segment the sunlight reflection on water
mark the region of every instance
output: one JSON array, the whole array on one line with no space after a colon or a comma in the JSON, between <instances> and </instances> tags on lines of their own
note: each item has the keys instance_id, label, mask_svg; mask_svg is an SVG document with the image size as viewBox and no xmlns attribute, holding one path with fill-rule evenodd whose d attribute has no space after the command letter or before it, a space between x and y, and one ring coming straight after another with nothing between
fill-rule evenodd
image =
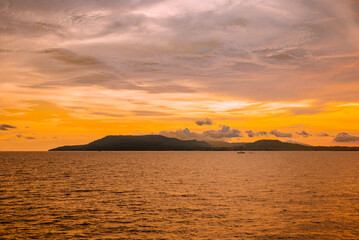
<instances>
[{"instance_id":1,"label":"sunlight reflection on water","mask_svg":"<svg viewBox=\"0 0 359 240\"><path fill-rule=\"evenodd\" d=\"M0 237L6 239L23 238L74 239L82 238L151 239L339 239L358 239L359 232L359 152L258 152L238 155L234 152L0 152Z\"/></svg>"}]
</instances>

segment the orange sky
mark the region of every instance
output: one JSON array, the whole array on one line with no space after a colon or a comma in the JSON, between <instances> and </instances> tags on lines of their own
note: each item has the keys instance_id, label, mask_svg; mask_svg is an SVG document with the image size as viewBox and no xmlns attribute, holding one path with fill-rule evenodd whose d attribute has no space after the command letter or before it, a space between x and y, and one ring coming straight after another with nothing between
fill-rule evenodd
<instances>
[{"instance_id":1,"label":"orange sky","mask_svg":"<svg viewBox=\"0 0 359 240\"><path fill-rule=\"evenodd\" d=\"M45 150L62 145L81 144L109 135L132 134L157 134L184 139L235 141L253 141L264 138L318 145L334 145L359 146L359 2L354 0L288 1L284 0L262 1L235 1L219 0L194 2L185 0L115 1L0 1L0 150Z\"/></svg>"}]
</instances>

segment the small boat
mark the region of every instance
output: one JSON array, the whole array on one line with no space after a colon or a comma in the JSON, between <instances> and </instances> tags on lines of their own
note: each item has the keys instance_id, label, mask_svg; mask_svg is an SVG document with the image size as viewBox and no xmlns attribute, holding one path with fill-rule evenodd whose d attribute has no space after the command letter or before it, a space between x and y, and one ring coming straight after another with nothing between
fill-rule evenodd
<instances>
[{"instance_id":1,"label":"small boat","mask_svg":"<svg viewBox=\"0 0 359 240\"><path fill-rule=\"evenodd\" d=\"M241 152L237 152L237 154L245 154L245 152L243 151L239 151Z\"/></svg>"}]
</instances>

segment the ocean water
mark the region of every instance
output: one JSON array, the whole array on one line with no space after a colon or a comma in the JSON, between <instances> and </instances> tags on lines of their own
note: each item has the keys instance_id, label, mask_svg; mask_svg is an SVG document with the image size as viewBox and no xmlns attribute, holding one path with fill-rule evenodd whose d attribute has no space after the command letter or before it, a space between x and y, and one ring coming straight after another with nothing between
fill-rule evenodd
<instances>
[{"instance_id":1,"label":"ocean water","mask_svg":"<svg viewBox=\"0 0 359 240\"><path fill-rule=\"evenodd\" d=\"M0 152L0 239L359 239L359 152L259 152L240 154L233 152Z\"/></svg>"}]
</instances>

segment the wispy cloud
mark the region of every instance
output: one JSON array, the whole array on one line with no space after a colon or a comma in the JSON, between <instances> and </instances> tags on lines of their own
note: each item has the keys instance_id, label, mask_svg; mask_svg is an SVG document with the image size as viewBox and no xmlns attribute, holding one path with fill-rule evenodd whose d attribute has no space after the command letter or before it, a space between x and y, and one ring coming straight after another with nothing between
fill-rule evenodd
<instances>
[{"instance_id":1,"label":"wispy cloud","mask_svg":"<svg viewBox=\"0 0 359 240\"><path fill-rule=\"evenodd\" d=\"M113 118L123 117L123 115L114 113L100 112L91 112L91 114L103 116L108 117L115 117Z\"/></svg>"},{"instance_id":2,"label":"wispy cloud","mask_svg":"<svg viewBox=\"0 0 359 240\"><path fill-rule=\"evenodd\" d=\"M1 44L14 61L14 75L20 69L31 75L41 75L35 86L42 86L56 83L56 86L88 86L97 85L112 89L140 89L150 92L180 92L199 91L262 100L326 98L328 90L343 81L348 81L358 75L356 63L359 57L358 36L353 29L357 29L358 22L356 17L359 11L350 1L322 1L318 4L311 1L297 1L285 2L278 0L272 2L246 1L239 3L224 1L206 2L195 6L186 0L166 1L159 0L143 1L107 1L100 4L96 1L63 1L59 4L41 1L22 3L15 1L5 1L1 10L1 20L4 24L0 29L2 35ZM352 89L348 86L342 85L335 94L330 95L331 101L356 97L347 93ZM178 84L182 79L192 82L191 87ZM314 75L317 80L314 85L311 79ZM18 50L12 54L13 48ZM50 57L55 61L47 61ZM20 81L20 75L15 82Z\"/></svg>"}]
</instances>

